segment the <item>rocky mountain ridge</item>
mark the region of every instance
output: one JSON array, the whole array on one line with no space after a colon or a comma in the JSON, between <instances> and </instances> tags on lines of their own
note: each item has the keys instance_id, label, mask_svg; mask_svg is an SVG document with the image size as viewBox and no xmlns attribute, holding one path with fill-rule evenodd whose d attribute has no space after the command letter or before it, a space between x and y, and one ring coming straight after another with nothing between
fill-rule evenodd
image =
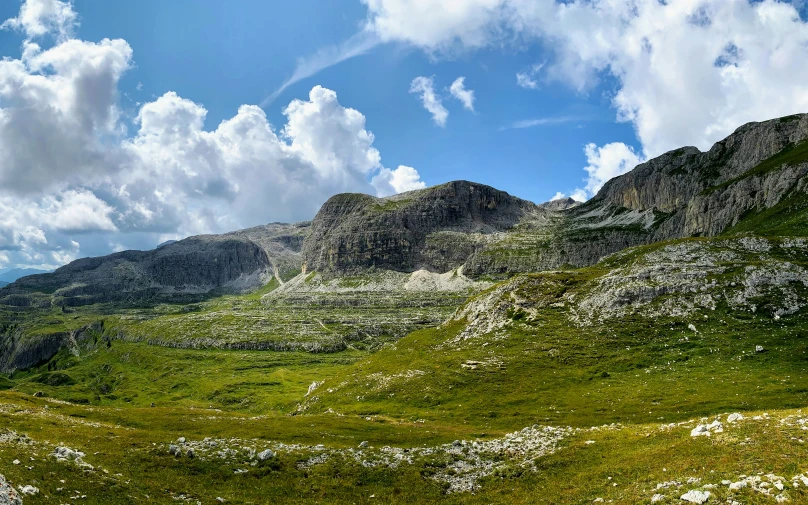
<instances>
[{"instance_id":1,"label":"rocky mountain ridge","mask_svg":"<svg viewBox=\"0 0 808 505\"><path fill-rule=\"evenodd\" d=\"M285 224L276 223L221 235L199 236L164 245L152 251L126 251L99 258L82 258L50 274L25 277L0 290L0 302L7 305L54 304L66 306L118 300L132 301L164 296L200 296L212 293L250 291L276 277L281 283L302 271L316 271L325 275L345 275L377 270L448 272L462 266L469 278L495 278L568 266L579 267L593 264L603 257L632 246L688 236L715 236L735 226L746 217L769 209L789 198L806 194L808 163L808 115L802 114L743 126L704 153L690 146L663 154L608 182L595 197L582 205L567 198L538 205L484 185L461 180L381 199L361 194L340 194L328 199L311 223Z\"/></svg>"}]
</instances>

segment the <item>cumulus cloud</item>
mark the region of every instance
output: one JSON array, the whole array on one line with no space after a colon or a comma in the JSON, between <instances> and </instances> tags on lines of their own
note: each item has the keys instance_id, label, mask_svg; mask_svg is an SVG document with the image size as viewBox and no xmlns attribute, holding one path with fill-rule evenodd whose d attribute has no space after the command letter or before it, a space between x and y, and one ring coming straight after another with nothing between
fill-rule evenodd
<instances>
[{"instance_id":1,"label":"cumulus cloud","mask_svg":"<svg viewBox=\"0 0 808 505\"><path fill-rule=\"evenodd\" d=\"M385 169L363 113L340 104L334 91L315 85L306 99L294 99L283 110L285 123L276 129L257 105L242 105L234 116L212 126L206 125L207 109L171 90L140 106L134 121L135 131L129 134L119 111L119 81L133 65L132 49L125 40L84 41L70 37L77 19L70 2L26 0L18 16L3 26L26 31L21 58L0 60L0 226L0 251L9 263L53 268L80 256L103 254L124 248L150 248L162 241L199 233L222 232L273 221L297 221L311 218L331 194L348 191L388 194L424 186L415 168ZM54 35L50 48L29 39L49 34Z\"/></svg>"},{"instance_id":2,"label":"cumulus cloud","mask_svg":"<svg viewBox=\"0 0 808 505\"><path fill-rule=\"evenodd\" d=\"M62 40L71 37L78 23L78 17L72 6L72 2L56 0L25 0L17 17L11 18L5 21L0 28L19 30L23 31L29 39L43 36L47 34L53 34Z\"/></svg>"},{"instance_id":3,"label":"cumulus cloud","mask_svg":"<svg viewBox=\"0 0 808 505\"><path fill-rule=\"evenodd\" d=\"M587 182L585 188L579 189L572 195L581 201L583 196L590 197L597 193L607 181L631 170L644 160L636 153L632 147L620 142L614 142L599 147L593 143L587 144L584 150L588 165L584 168L588 175Z\"/></svg>"},{"instance_id":4,"label":"cumulus cloud","mask_svg":"<svg viewBox=\"0 0 808 505\"><path fill-rule=\"evenodd\" d=\"M474 111L474 102L475 98L473 90L467 90L465 87L465 77L458 77L451 85L449 89L452 96L459 100L467 110Z\"/></svg>"},{"instance_id":5,"label":"cumulus cloud","mask_svg":"<svg viewBox=\"0 0 808 505\"><path fill-rule=\"evenodd\" d=\"M404 192L425 188L426 184L420 180L420 175L414 168L402 165L394 170L384 168L372 179L371 183L375 188L378 196L382 197Z\"/></svg>"},{"instance_id":6,"label":"cumulus cloud","mask_svg":"<svg viewBox=\"0 0 808 505\"><path fill-rule=\"evenodd\" d=\"M449 114L447 109L443 106L441 98L434 92L434 77L425 77L421 76L416 78L411 82L410 93L415 93L419 94L420 99L424 108L431 114L435 123L441 127L445 127Z\"/></svg>"},{"instance_id":7,"label":"cumulus cloud","mask_svg":"<svg viewBox=\"0 0 808 505\"><path fill-rule=\"evenodd\" d=\"M507 44L537 43L549 49L551 56L544 68L546 78L562 81L578 91L589 91L606 75L618 82L612 101L618 120L632 123L646 158L683 146L692 145L706 149L744 123L808 110L808 25L793 4L772 0L567 0L467 0L461 3L420 0L366 0L369 18L368 24L383 40L398 41L420 47L432 56ZM523 84L532 87L533 78L523 80Z\"/></svg>"}]
</instances>

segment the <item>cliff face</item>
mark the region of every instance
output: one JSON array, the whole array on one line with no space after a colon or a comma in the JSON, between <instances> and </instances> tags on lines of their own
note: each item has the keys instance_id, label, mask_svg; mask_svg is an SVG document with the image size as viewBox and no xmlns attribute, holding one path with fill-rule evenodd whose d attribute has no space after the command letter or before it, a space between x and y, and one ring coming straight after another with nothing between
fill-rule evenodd
<instances>
[{"instance_id":1,"label":"cliff face","mask_svg":"<svg viewBox=\"0 0 808 505\"><path fill-rule=\"evenodd\" d=\"M536 205L490 187L465 181L456 181L443 185L380 199L365 195L347 194L337 195L326 202L312 222L311 233L304 245L303 255L307 270L328 271L351 271L371 267L403 271L413 271L421 268L436 271L447 271L463 264L477 246L480 236L510 230L529 213L540 211Z\"/></svg>"},{"instance_id":2,"label":"cliff face","mask_svg":"<svg viewBox=\"0 0 808 505\"><path fill-rule=\"evenodd\" d=\"M461 181L385 199L361 195L338 195L325 204L313 222L312 233L304 245L304 258L308 269L326 272L350 272L371 267L407 271L421 268L443 272L464 264L466 274L477 277L546 270L566 266L580 267L593 264L603 257L628 247L681 237L718 235L751 213L760 212L806 189L805 175L808 171L808 114L744 125L706 152L688 146L659 156L608 182L594 198L582 205L565 199L537 206L488 187Z\"/></svg>"}]
</instances>

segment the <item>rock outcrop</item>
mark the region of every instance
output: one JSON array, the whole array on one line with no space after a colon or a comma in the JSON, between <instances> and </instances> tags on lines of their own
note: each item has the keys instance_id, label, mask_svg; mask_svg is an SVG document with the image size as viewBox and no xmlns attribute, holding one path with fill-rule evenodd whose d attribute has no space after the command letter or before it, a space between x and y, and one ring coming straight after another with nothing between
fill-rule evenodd
<instances>
[{"instance_id":1,"label":"rock outcrop","mask_svg":"<svg viewBox=\"0 0 808 505\"><path fill-rule=\"evenodd\" d=\"M356 194L342 194L334 196L325 203L312 222L311 233L304 246L304 259L307 270L328 271L354 271L367 268L387 269L410 272L421 269L444 272L460 266L475 251L484 235L510 230L529 214L542 211L536 205L485 185L462 181L456 181L431 188L409 192L382 199Z\"/></svg>"}]
</instances>

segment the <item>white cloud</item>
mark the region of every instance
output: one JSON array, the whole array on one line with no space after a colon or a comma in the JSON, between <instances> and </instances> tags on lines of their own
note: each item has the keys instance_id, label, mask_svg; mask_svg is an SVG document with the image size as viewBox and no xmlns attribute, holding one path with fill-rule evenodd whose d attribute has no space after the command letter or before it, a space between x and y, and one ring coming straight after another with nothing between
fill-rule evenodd
<instances>
[{"instance_id":1,"label":"white cloud","mask_svg":"<svg viewBox=\"0 0 808 505\"><path fill-rule=\"evenodd\" d=\"M467 90L465 87L465 77L459 77L450 85L450 91L451 95L461 102L466 109L473 112L474 110L474 102L475 98L473 90Z\"/></svg>"},{"instance_id":2,"label":"white cloud","mask_svg":"<svg viewBox=\"0 0 808 505\"><path fill-rule=\"evenodd\" d=\"M404 192L425 188L426 184L420 180L420 175L414 168L402 165L394 170L384 168L372 179L371 184L376 188L377 196L382 197Z\"/></svg>"},{"instance_id":3,"label":"white cloud","mask_svg":"<svg viewBox=\"0 0 808 505\"><path fill-rule=\"evenodd\" d=\"M578 200L588 199L596 194L608 180L628 172L644 160L636 153L632 147L620 142L614 142L599 147L593 143L587 144L584 149L588 165L584 168L588 175L586 187L577 189L572 196Z\"/></svg>"},{"instance_id":4,"label":"white cloud","mask_svg":"<svg viewBox=\"0 0 808 505\"><path fill-rule=\"evenodd\" d=\"M105 173L113 163L109 158L111 154L105 139L117 135L119 113L117 105L119 78L131 65L132 50L125 41L105 39L99 43L84 42L73 39L45 51L31 45L22 60L5 59L0 62L0 159L0 185L6 190L22 193L36 192L66 181L75 181L83 177Z\"/></svg>"},{"instance_id":5,"label":"white cloud","mask_svg":"<svg viewBox=\"0 0 808 505\"><path fill-rule=\"evenodd\" d=\"M344 61L366 53L380 44L380 40L374 31L364 30L355 34L341 44L323 47L314 54L308 57L299 59L293 73L277 90L260 102L259 106L263 108L270 104L284 91L290 86L321 71Z\"/></svg>"},{"instance_id":6,"label":"white cloud","mask_svg":"<svg viewBox=\"0 0 808 505\"><path fill-rule=\"evenodd\" d=\"M68 190L57 196L49 195L45 197L41 225L50 227L54 230L64 232L118 231L110 216L115 211L111 206L94 195L91 191L83 189L81 190Z\"/></svg>"},{"instance_id":7,"label":"white cloud","mask_svg":"<svg viewBox=\"0 0 808 505\"><path fill-rule=\"evenodd\" d=\"M47 34L53 34L61 40L69 38L73 33L78 23L78 17L72 7L72 1L48 0L26 0L23 4L17 17L6 20L0 27L4 29L12 29L24 31L29 39L43 36Z\"/></svg>"},{"instance_id":8,"label":"white cloud","mask_svg":"<svg viewBox=\"0 0 808 505\"><path fill-rule=\"evenodd\" d=\"M460 48L480 48L488 45L493 41L505 36L500 21L509 15L507 2L503 0L475 0L453 1L413 0L362 0L367 6L369 13L368 28L375 31L384 42L401 41L409 43L431 52L450 51ZM523 0L518 1L527 4Z\"/></svg>"},{"instance_id":9,"label":"white cloud","mask_svg":"<svg viewBox=\"0 0 808 505\"><path fill-rule=\"evenodd\" d=\"M561 192L557 192L550 200L551 201L559 200L563 199L567 197L566 194L565 194Z\"/></svg>"},{"instance_id":10,"label":"white cloud","mask_svg":"<svg viewBox=\"0 0 808 505\"><path fill-rule=\"evenodd\" d=\"M448 111L442 104L441 98L437 96L434 90L434 77L425 77L421 76L416 78L411 82L410 93L419 93L421 101L425 109L432 114L433 119L436 124L441 127L445 127L449 115Z\"/></svg>"},{"instance_id":11,"label":"white cloud","mask_svg":"<svg viewBox=\"0 0 808 505\"><path fill-rule=\"evenodd\" d=\"M538 89L539 85L535 78L544 66L544 62L540 64L535 64L527 69L516 74L517 86L527 89Z\"/></svg>"},{"instance_id":12,"label":"white cloud","mask_svg":"<svg viewBox=\"0 0 808 505\"><path fill-rule=\"evenodd\" d=\"M547 79L559 80L580 91L590 90L604 75L615 79L618 85L612 99L619 120L632 123L646 158L683 146L694 145L704 150L742 124L808 110L808 26L792 4L771 0L568 0L468 0L461 2L434 2L427 0L366 0L370 27L384 40L405 42L422 48L432 56L511 43L539 43L553 55L543 70Z\"/></svg>"},{"instance_id":13,"label":"white cloud","mask_svg":"<svg viewBox=\"0 0 808 505\"><path fill-rule=\"evenodd\" d=\"M234 116L206 128L206 108L171 91L141 106L134 121L135 134L128 134L119 109L119 80L132 65L132 49L125 40L103 40L97 43L69 38L68 24L42 20L43 34L32 20L6 23L39 35L56 34L50 48L26 40L19 59L6 58L0 62L0 177L0 251L12 265L33 265L52 268L80 256L106 254L113 248L149 248L167 239L201 233L222 232L268 222L309 220L329 196L344 191L393 193L423 186L417 171L411 168L385 169L362 112L340 105L335 92L316 85L305 100L293 100L283 111L286 123L276 130L258 105L242 105ZM26 8L40 4L35 0L26 1L17 20L27 20ZM76 19L63 12L58 19ZM68 8L72 5L63 1L56 6Z\"/></svg>"},{"instance_id":14,"label":"white cloud","mask_svg":"<svg viewBox=\"0 0 808 505\"><path fill-rule=\"evenodd\" d=\"M585 121L592 118L581 116L564 115L566 116L547 117L523 120L516 121L508 125L501 127L499 131L510 129L519 129L530 128L538 126L544 126L555 125L578 121Z\"/></svg>"}]
</instances>

